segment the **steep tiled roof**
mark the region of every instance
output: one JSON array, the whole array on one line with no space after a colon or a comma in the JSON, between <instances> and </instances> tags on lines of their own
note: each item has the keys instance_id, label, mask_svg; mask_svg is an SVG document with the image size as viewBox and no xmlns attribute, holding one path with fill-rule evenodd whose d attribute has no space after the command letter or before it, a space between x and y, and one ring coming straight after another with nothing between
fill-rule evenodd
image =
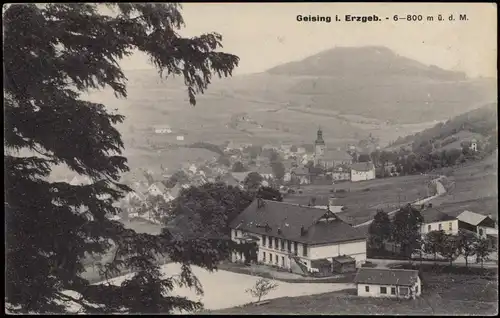
<instances>
[{"instance_id":1,"label":"steep tiled roof","mask_svg":"<svg viewBox=\"0 0 500 318\"><path fill-rule=\"evenodd\" d=\"M369 171L375 168L373 164L374 163L368 162L364 162L360 163L355 163L351 165L351 170L362 171Z\"/></svg>"},{"instance_id":2,"label":"steep tiled roof","mask_svg":"<svg viewBox=\"0 0 500 318\"><path fill-rule=\"evenodd\" d=\"M167 188L165 186L162 182L157 182L150 186L150 189L153 185L156 186L157 189L163 193L166 193L167 192Z\"/></svg>"},{"instance_id":3,"label":"steep tiled roof","mask_svg":"<svg viewBox=\"0 0 500 318\"><path fill-rule=\"evenodd\" d=\"M388 285L409 286L413 286L417 280L418 274L418 270L394 269L387 269L365 268L360 268L357 273L354 282L358 284L365 284Z\"/></svg>"},{"instance_id":4,"label":"steep tiled roof","mask_svg":"<svg viewBox=\"0 0 500 318\"><path fill-rule=\"evenodd\" d=\"M262 165L262 166L252 169L253 171L258 173L261 174L273 174L273 172L272 167L271 167L267 165Z\"/></svg>"},{"instance_id":5,"label":"steep tiled roof","mask_svg":"<svg viewBox=\"0 0 500 318\"><path fill-rule=\"evenodd\" d=\"M239 185L239 181L230 173L225 173L220 179L220 181L227 184L228 185L235 186Z\"/></svg>"},{"instance_id":6,"label":"steep tiled roof","mask_svg":"<svg viewBox=\"0 0 500 318\"><path fill-rule=\"evenodd\" d=\"M307 175L309 174L309 170L307 168L303 167L297 167L292 170L292 174L293 173L297 175Z\"/></svg>"},{"instance_id":7,"label":"steep tiled roof","mask_svg":"<svg viewBox=\"0 0 500 318\"><path fill-rule=\"evenodd\" d=\"M443 221L456 220L456 218L449 215L435 208L428 208L421 211L421 214L424 220L424 223L430 223Z\"/></svg>"},{"instance_id":8,"label":"steep tiled roof","mask_svg":"<svg viewBox=\"0 0 500 318\"><path fill-rule=\"evenodd\" d=\"M335 160L348 161L354 159L345 151L333 149L327 149L324 154L323 158L325 159L323 160Z\"/></svg>"},{"instance_id":9,"label":"steep tiled roof","mask_svg":"<svg viewBox=\"0 0 500 318\"><path fill-rule=\"evenodd\" d=\"M466 223L476 226L480 223L487 218L487 216L476 213L469 211L466 210L459 215L457 217L458 220L463 222Z\"/></svg>"},{"instance_id":10,"label":"steep tiled roof","mask_svg":"<svg viewBox=\"0 0 500 318\"><path fill-rule=\"evenodd\" d=\"M243 182L248 175L251 171L246 171L248 172L232 172L231 174L234 178L240 182Z\"/></svg>"},{"instance_id":11,"label":"steep tiled roof","mask_svg":"<svg viewBox=\"0 0 500 318\"><path fill-rule=\"evenodd\" d=\"M350 167L347 165L336 165L333 170L335 172L350 172Z\"/></svg>"},{"instance_id":12,"label":"steep tiled roof","mask_svg":"<svg viewBox=\"0 0 500 318\"><path fill-rule=\"evenodd\" d=\"M308 244L316 244L331 243L355 240L366 239L366 234L352 227L333 215L331 220L318 222L321 217L330 212L320 209L292 204L265 200L260 201L264 203L260 208L258 200L254 200L231 224L231 228L236 228L257 234L266 235ZM305 234L301 236L301 230L302 226L306 230ZM266 232L266 223L269 227Z\"/></svg>"}]
</instances>

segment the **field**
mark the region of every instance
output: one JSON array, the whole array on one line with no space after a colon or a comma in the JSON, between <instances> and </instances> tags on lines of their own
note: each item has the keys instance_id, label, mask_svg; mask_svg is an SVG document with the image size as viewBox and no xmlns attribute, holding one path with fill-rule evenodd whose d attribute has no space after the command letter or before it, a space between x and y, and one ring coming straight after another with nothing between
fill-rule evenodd
<instances>
[{"instance_id":1,"label":"field","mask_svg":"<svg viewBox=\"0 0 500 318\"><path fill-rule=\"evenodd\" d=\"M168 155L159 155L149 145L176 144L186 144L202 141L219 144L229 140L259 144L270 143L279 144L284 142L299 143L313 143L318 125L324 129L324 138L330 147L344 146L348 143L355 143L372 133L374 137L380 138L380 144L384 145L400 136L404 136L429 127L436 123L423 120L418 123L393 123L385 120L353 114L351 104L343 102L333 107L314 107L320 102L316 94L296 93L292 88L299 84L304 78L300 77L273 75L263 73L250 76L238 76L224 80L214 80L205 94L197 96L197 107L192 107L188 102L186 90L181 79L176 77L162 82L154 71L128 71L128 99L117 99L108 91L94 91L85 98L92 101L103 103L109 109L115 110L126 117L124 123L117 125L125 144L125 153L132 167L142 167L176 164L184 160L195 160L196 154L188 153L180 158L163 158ZM151 133L154 125L169 125L173 133L153 137ZM250 122L240 122L236 125L231 125L236 115L244 115ZM174 138L178 135L184 135L184 142L179 142Z\"/></svg>"},{"instance_id":2,"label":"field","mask_svg":"<svg viewBox=\"0 0 500 318\"><path fill-rule=\"evenodd\" d=\"M448 180L446 185L449 189L447 194L432 201L434 206L439 207L442 211L451 215L456 216L465 210L469 210L475 212L486 215L492 214L493 217L498 217L498 156L495 154L479 162L475 162L466 166L457 168L443 172L448 174ZM442 173L439 170L435 173Z\"/></svg>"},{"instance_id":3,"label":"field","mask_svg":"<svg viewBox=\"0 0 500 318\"><path fill-rule=\"evenodd\" d=\"M441 274L431 275L426 276L427 284L422 287L424 295L414 300L397 300L357 297L355 289L309 296L297 297L293 298L289 297L271 300L268 304L258 306L250 305L212 312L210 314L291 314L344 314L379 315L383 314L402 315L495 315L498 311L498 290L497 281L477 276Z\"/></svg>"},{"instance_id":4,"label":"field","mask_svg":"<svg viewBox=\"0 0 500 318\"><path fill-rule=\"evenodd\" d=\"M376 213L377 209L382 209L387 212L393 211L400 205L426 197L433 194L428 192L428 183L435 177L428 175L413 175L380 179L358 182L345 182L327 186L319 186L313 185L301 186L302 194L295 194L285 197L284 201L287 202L307 205L311 197L316 197L317 201L316 205L326 205L329 197L333 195L336 197L335 204L347 207L347 211L338 213L339 216L349 223L356 225L367 221L373 218ZM335 189L336 193L330 193L331 189Z\"/></svg>"}]
</instances>

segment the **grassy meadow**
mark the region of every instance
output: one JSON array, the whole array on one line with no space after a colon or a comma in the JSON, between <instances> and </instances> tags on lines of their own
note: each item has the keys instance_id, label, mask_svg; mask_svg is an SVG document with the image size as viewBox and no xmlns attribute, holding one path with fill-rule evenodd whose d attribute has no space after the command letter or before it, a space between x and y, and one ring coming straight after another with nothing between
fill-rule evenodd
<instances>
[{"instance_id":1,"label":"grassy meadow","mask_svg":"<svg viewBox=\"0 0 500 318\"><path fill-rule=\"evenodd\" d=\"M451 215L456 216L465 210L469 210L480 214L487 215L491 214L494 217L498 217L498 158L496 153L481 161L472 163L453 169L446 169L446 171L436 171L436 173L445 173L448 175L445 185L448 189L448 193L441 197L434 199L432 203L442 211Z\"/></svg>"},{"instance_id":2,"label":"grassy meadow","mask_svg":"<svg viewBox=\"0 0 500 318\"><path fill-rule=\"evenodd\" d=\"M316 295L297 297L287 297L270 300L268 304L256 305L251 304L244 306L215 311L207 314L228 314L232 315L245 314L308 314L363 315L496 315L498 311L498 283L496 278L478 276L443 274L428 274L426 278L426 283L422 288L423 296L414 300L400 300L362 297L356 296L356 290L352 289Z\"/></svg>"},{"instance_id":3,"label":"grassy meadow","mask_svg":"<svg viewBox=\"0 0 500 318\"><path fill-rule=\"evenodd\" d=\"M428 175L413 175L371 180L358 182L341 182L334 185L313 185L301 186L302 195L298 193L285 197L284 201L287 202L307 205L311 197L316 197L318 201L317 205L326 205L326 199L334 195L336 204L347 207L345 211L337 214L346 221L354 225L365 222L373 218L376 213L377 209L382 209L387 212L394 211L398 206L429 196L428 183L435 177ZM330 192L333 188L334 193Z\"/></svg>"}]
</instances>

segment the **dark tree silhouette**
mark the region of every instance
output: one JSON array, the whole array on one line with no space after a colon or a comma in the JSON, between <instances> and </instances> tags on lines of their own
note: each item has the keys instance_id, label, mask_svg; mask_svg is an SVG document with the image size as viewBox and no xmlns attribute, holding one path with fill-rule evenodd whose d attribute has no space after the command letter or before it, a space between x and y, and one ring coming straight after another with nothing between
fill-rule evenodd
<instances>
[{"instance_id":1,"label":"dark tree silhouette","mask_svg":"<svg viewBox=\"0 0 500 318\"><path fill-rule=\"evenodd\" d=\"M371 248L379 249L383 247L384 242L390 240L391 236L392 228L391 221L387 213L382 210L378 210L376 214L373 221L369 227L369 244Z\"/></svg>"},{"instance_id":2,"label":"dark tree silhouette","mask_svg":"<svg viewBox=\"0 0 500 318\"><path fill-rule=\"evenodd\" d=\"M410 258L415 249L420 248L421 244L421 235L419 229L423 219L419 210L408 204L395 213L392 223L393 234L392 237L393 241L400 246L400 252L406 257Z\"/></svg>"},{"instance_id":3,"label":"dark tree silhouette","mask_svg":"<svg viewBox=\"0 0 500 318\"><path fill-rule=\"evenodd\" d=\"M243 164L239 161L238 161L236 162L235 162L232 168L232 171L235 172L245 172L246 170Z\"/></svg>"},{"instance_id":4,"label":"dark tree silhouette","mask_svg":"<svg viewBox=\"0 0 500 318\"><path fill-rule=\"evenodd\" d=\"M257 197L267 200L278 201L280 202L283 201L283 197L280 191L274 188L270 187L260 187L257 193Z\"/></svg>"},{"instance_id":5,"label":"dark tree silhouette","mask_svg":"<svg viewBox=\"0 0 500 318\"><path fill-rule=\"evenodd\" d=\"M169 313L176 309L193 310L203 307L201 303L172 295L171 291L177 283L202 289L188 266L193 263L213 271L216 259L210 257L215 247L204 240L179 241L166 231L160 236L137 233L118 222L109 220L106 215L118 213L112 203L122 197L129 188L118 183L120 173L129 170L121 153L124 144L114 125L123 122L124 116L108 111L104 105L83 100L79 95L89 89L111 88L117 97L127 97L125 77L117 61L137 50L147 54L161 76L178 75L184 78L191 104L196 105L195 94L204 92L214 75L229 76L238 63L238 57L217 51L221 46L221 36L215 32L190 38L181 37L176 31L184 25L179 4L114 3L105 5L114 12L108 15L100 12L100 4L81 3L77 4L59 3L54 4L14 4L3 10L4 40L4 84L5 148L12 150L28 149L33 155L25 156L11 152L4 154L7 189L5 195L6 225L6 301L9 312L61 313L67 309L60 302L72 301L88 312L115 313ZM103 254L112 246L116 247L116 258L103 268L104 275L117 272L122 267L136 272L119 286L105 284L91 285L81 275L84 269L82 261L86 254ZM53 164L65 165L76 173L90 177L94 182L88 185L71 185L67 183L47 181ZM182 274L179 278L162 276L153 256L159 253L167 254L175 262L182 263ZM61 291L72 290L81 296L72 297ZM102 305L92 307L89 302Z\"/></svg>"}]
</instances>

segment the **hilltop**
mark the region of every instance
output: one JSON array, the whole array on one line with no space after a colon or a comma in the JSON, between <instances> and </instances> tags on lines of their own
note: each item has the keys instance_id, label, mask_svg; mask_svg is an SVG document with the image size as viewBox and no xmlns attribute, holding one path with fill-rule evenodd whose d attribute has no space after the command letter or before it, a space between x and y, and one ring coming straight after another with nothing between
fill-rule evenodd
<instances>
[{"instance_id":1,"label":"hilltop","mask_svg":"<svg viewBox=\"0 0 500 318\"><path fill-rule=\"evenodd\" d=\"M496 81L492 79L470 79L463 73L445 70L433 65L426 65L399 55L384 47L339 47L316 54L303 60L277 66L267 71L268 74L303 78L288 90L297 94L314 96L310 108L331 109L345 113L365 116L395 123L416 123L442 119L459 114L477 107L482 104L496 99Z\"/></svg>"},{"instance_id":2,"label":"hilltop","mask_svg":"<svg viewBox=\"0 0 500 318\"><path fill-rule=\"evenodd\" d=\"M407 136L403 138L399 138L387 149L398 149L401 147L416 149L431 141L435 150L461 149L461 142L469 142L474 139L481 143L491 138L495 138L498 132L497 117L497 103L491 103L479 108L454 117L444 122L439 123L432 127L415 134Z\"/></svg>"},{"instance_id":3,"label":"hilltop","mask_svg":"<svg viewBox=\"0 0 500 318\"><path fill-rule=\"evenodd\" d=\"M402 57L385 48L358 47L354 48L335 48L296 62L283 64L262 73L236 76L226 79L214 78L205 94L198 96L196 107L190 107L183 79L179 77L161 80L156 70L137 70L124 72L128 79L128 99L117 99L108 91L94 92L88 98L102 103L126 117L125 122L118 127L124 138L126 155L129 159L131 166L156 165L169 165L170 160L162 155L182 146L200 142L222 145L227 141L246 142L257 144L274 143L312 143L318 126L322 126L325 140L330 147L339 147L368 138L371 133L381 146L401 136L412 134L433 126L440 121L475 108L496 98L496 81L489 79L468 79L463 74L425 65L407 58ZM156 135L153 131L154 125L168 125L172 130L172 134ZM149 162L142 159L154 153ZM184 138L181 142L175 138L180 134ZM187 151L184 160L192 160Z\"/></svg>"},{"instance_id":4,"label":"hilltop","mask_svg":"<svg viewBox=\"0 0 500 318\"><path fill-rule=\"evenodd\" d=\"M433 65L426 65L417 61L398 55L386 47L378 46L367 46L365 47L337 47L319 53L301 60L283 64L272 68L267 71L268 73L275 74L299 76L313 76L368 77L384 77L393 76L416 77L424 77L437 80L451 80L462 81L468 79L463 72L447 71Z\"/></svg>"}]
</instances>

